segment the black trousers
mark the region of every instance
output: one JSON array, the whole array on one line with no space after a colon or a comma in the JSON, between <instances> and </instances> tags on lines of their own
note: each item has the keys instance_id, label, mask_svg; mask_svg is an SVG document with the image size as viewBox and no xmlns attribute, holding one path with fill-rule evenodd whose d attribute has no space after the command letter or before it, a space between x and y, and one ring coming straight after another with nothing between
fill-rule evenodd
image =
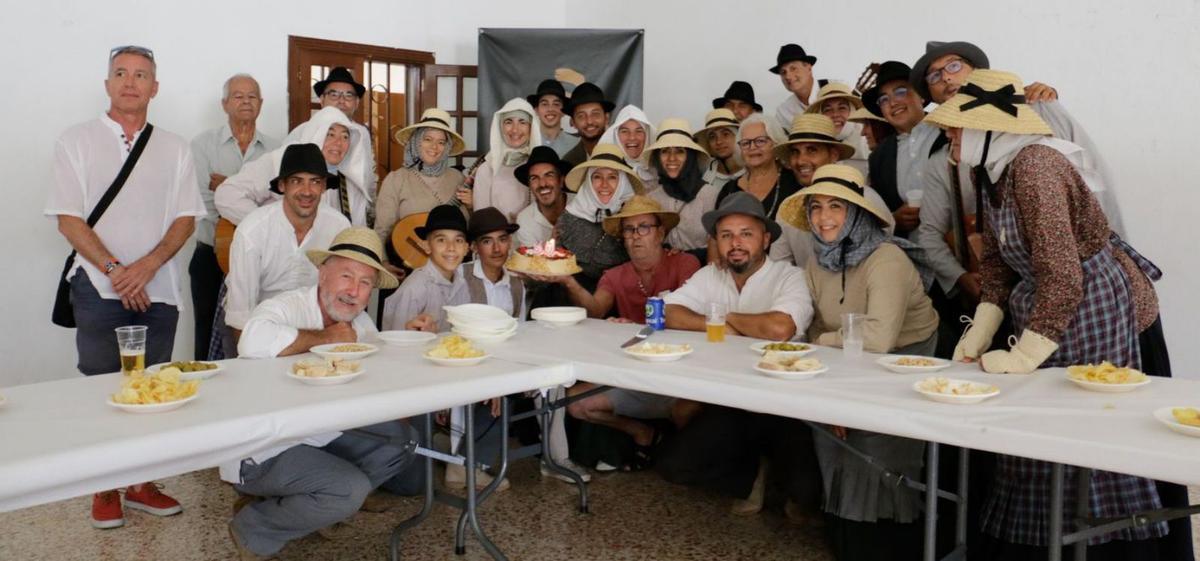
<instances>
[{"instance_id":1,"label":"black trousers","mask_svg":"<svg viewBox=\"0 0 1200 561\"><path fill-rule=\"evenodd\" d=\"M217 297L225 277L219 266L213 246L198 241L188 268L195 325L194 332L195 360L207 360L214 318L218 306Z\"/></svg>"}]
</instances>

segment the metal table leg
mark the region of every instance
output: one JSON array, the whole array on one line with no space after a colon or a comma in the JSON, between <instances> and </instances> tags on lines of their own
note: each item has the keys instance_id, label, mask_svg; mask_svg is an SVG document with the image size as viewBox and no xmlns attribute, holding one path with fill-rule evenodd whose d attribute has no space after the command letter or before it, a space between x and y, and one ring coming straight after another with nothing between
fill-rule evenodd
<instances>
[{"instance_id":1,"label":"metal table leg","mask_svg":"<svg viewBox=\"0 0 1200 561\"><path fill-rule=\"evenodd\" d=\"M433 458L429 456L423 456L425 479L425 494L421 510L414 516L398 524L391 533L389 549L389 561L399 561L401 536L403 532L418 525L430 515L433 506L435 494L434 487ZM423 445L428 446L432 444L432 414L426 412L423 416L425 422L423 430Z\"/></svg>"},{"instance_id":2,"label":"metal table leg","mask_svg":"<svg viewBox=\"0 0 1200 561\"><path fill-rule=\"evenodd\" d=\"M1079 527L1076 531L1087 530L1087 525L1085 520L1090 514L1089 508L1090 484L1092 473L1091 468L1077 468L1075 481L1076 487L1076 505L1074 516ZM1083 539L1076 542L1074 546L1074 561L1086 561L1088 539Z\"/></svg>"},{"instance_id":3,"label":"metal table leg","mask_svg":"<svg viewBox=\"0 0 1200 561\"><path fill-rule=\"evenodd\" d=\"M927 442L927 451L925 493L925 514L923 560L928 561L936 561L936 545L937 523L939 464L939 444L935 442Z\"/></svg>"},{"instance_id":4,"label":"metal table leg","mask_svg":"<svg viewBox=\"0 0 1200 561\"><path fill-rule=\"evenodd\" d=\"M549 433L556 410L565 407L565 404L559 407L555 407L555 403L548 399L547 393L542 391L543 406L539 414L539 419L541 426L543 438L541 463L551 472L565 476L571 479L579 491L579 512L585 514L589 512L588 486L579 474L563 467L556 463L551 454L549 447Z\"/></svg>"},{"instance_id":5,"label":"metal table leg","mask_svg":"<svg viewBox=\"0 0 1200 561\"><path fill-rule=\"evenodd\" d=\"M465 526L469 522L473 531L485 550L495 561L507 561L507 558L487 536L480 524L477 510L478 504L487 498L499 485L507 473L508 461L507 447L509 414L507 397L501 397L501 439L504 444L501 448L500 468L493 482L481 491L476 491L475 483L477 463L475 457L474 404L467 406L464 420L465 430L466 507L460 516L457 524L455 553L459 555L465 554Z\"/></svg>"},{"instance_id":6,"label":"metal table leg","mask_svg":"<svg viewBox=\"0 0 1200 561\"><path fill-rule=\"evenodd\" d=\"M968 528L968 505L969 473L970 450L966 448L959 448L958 489L958 494L956 528L956 550L961 548L965 551Z\"/></svg>"},{"instance_id":7,"label":"metal table leg","mask_svg":"<svg viewBox=\"0 0 1200 561\"><path fill-rule=\"evenodd\" d=\"M1051 479L1050 514L1048 533L1048 561L1061 561L1062 552L1063 524L1064 473L1064 466L1059 463L1052 463Z\"/></svg>"}]
</instances>

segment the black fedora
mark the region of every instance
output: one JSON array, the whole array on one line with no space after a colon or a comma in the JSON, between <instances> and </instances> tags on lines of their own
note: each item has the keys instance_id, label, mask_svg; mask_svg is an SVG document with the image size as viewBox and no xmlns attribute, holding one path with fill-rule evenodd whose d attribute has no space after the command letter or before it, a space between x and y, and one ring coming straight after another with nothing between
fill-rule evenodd
<instances>
[{"instance_id":1,"label":"black fedora","mask_svg":"<svg viewBox=\"0 0 1200 561\"><path fill-rule=\"evenodd\" d=\"M797 61L801 61L813 65L817 63L817 58L806 53L803 47L796 44L786 44L781 47L777 56L777 64L769 69L769 71L778 75L782 66L788 62Z\"/></svg>"},{"instance_id":2,"label":"black fedora","mask_svg":"<svg viewBox=\"0 0 1200 561\"><path fill-rule=\"evenodd\" d=\"M568 115L572 114L577 106L589 103L599 103L605 112L611 113L615 107L614 103L606 99L603 90L595 84L589 82L585 82L578 85L574 90L564 110Z\"/></svg>"},{"instance_id":3,"label":"black fedora","mask_svg":"<svg viewBox=\"0 0 1200 561\"><path fill-rule=\"evenodd\" d=\"M337 188L337 175L329 173L325 159L320 147L311 143L288 145L282 156L278 176L270 180L270 191L282 194L279 184L280 181L298 173L306 172L326 178L326 188Z\"/></svg>"},{"instance_id":4,"label":"black fedora","mask_svg":"<svg viewBox=\"0 0 1200 561\"><path fill-rule=\"evenodd\" d=\"M502 212L498 209L494 207L488 207L472 213L469 226L466 233L468 242L472 242L479 238L492 232L503 230L511 235L519 229L519 225L510 223Z\"/></svg>"},{"instance_id":5,"label":"black fedora","mask_svg":"<svg viewBox=\"0 0 1200 561\"><path fill-rule=\"evenodd\" d=\"M733 100L742 101L750 104L756 112L763 112L763 107L755 101L755 95L752 85L743 81L734 81L729 86L722 97L713 99L712 103L713 109L722 109L729 100Z\"/></svg>"},{"instance_id":6,"label":"black fedora","mask_svg":"<svg viewBox=\"0 0 1200 561\"><path fill-rule=\"evenodd\" d=\"M878 100L883 86L890 82L897 81L902 81L908 84L912 69L905 63L898 61L886 61L879 66L875 80L875 84L864 92L862 96L862 101L865 108L876 116L883 117L882 111L878 106ZM923 106L928 104L928 99L922 96ZM913 94L920 95L917 91L912 91Z\"/></svg>"},{"instance_id":7,"label":"black fedora","mask_svg":"<svg viewBox=\"0 0 1200 561\"><path fill-rule=\"evenodd\" d=\"M552 79L547 79L540 82L534 94L527 96L526 100L536 109L542 96L550 95L558 97L565 107L568 101L564 87L558 80Z\"/></svg>"},{"instance_id":8,"label":"black fedora","mask_svg":"<svg viewBox=\"0 0 1200 561\"><path fill-rule=\"evenodd\" d=\"M909 82L916 88L923 98L929 100L931 97L925 77L928 73L930 64L935 60L945 55L954 54L960 56L976 69L986 69L990 68L988 57L979 47L971 43L962 41L954 42L948 42L928 41L926 45L926 51L915 63L910 74Z\"/></svg>"},{"instance_id":9,"label":"black fedora","mask_svg":"<svg viewBox=\"0 0 1200 561\"><path fill-rule=\"evenodd\" d=\"M429 233L438 230L455 230L467 234L467 222L460 209L453 205L443 204L433 208L427 216L425 226L414 228L414 232L421 240L426 240Z\"/></svg>"},{"instance_id":10,"label":"black fedora","mask_svg":"<svg viewBox=\"0 0 1200 561\"><path fill-rule=\"evenodd\" d=\"M317 82L313 86L314 91L318 97L322 96L326 88L329 84L338 82L345 83L352 85L358 97L362 97L365 92L365 86L355 80L351 72L347 68L338 66L332 69L325 79Z\"/></svg>"},{"instance_id":11,"label":"black fedora","mask_svg":"<svg viewBox=\"0 0 1200 561\"><path fill-rule=\"evenodd\" d=\"M532 150L529 157L526 162L514 169L514 176L520 183L528 186L529 180L529 172L534 165L541 163L548 163L553 165L558 169L560 176L564 177L570 170L572 166L560 158L555 150L547 146L538 146Z\"/></svg>"}]
</instances>

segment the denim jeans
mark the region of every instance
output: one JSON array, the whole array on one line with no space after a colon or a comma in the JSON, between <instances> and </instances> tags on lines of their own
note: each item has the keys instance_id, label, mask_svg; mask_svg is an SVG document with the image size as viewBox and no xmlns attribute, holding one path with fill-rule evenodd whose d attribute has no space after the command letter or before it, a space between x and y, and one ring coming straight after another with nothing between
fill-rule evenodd
<instances>
[{"instance_id":1,"label":"denim jeans","mask_svg":"<svg viewBox=\"0 0 1200 561\"><path fill-rule=\"evenodd\" d=\"M76 341L78 356L78 369L85 375L96 375L120 371L120 357L116 339L115 328L127 325L147 325L146 366L170 361L179 314L176 306L154 302L146 312L126 310L119 299L106 299L101 297L91 282L86 272L82 269L77 270L71 281L71 297L77 324Z\"/></svg>"}]
</instances>

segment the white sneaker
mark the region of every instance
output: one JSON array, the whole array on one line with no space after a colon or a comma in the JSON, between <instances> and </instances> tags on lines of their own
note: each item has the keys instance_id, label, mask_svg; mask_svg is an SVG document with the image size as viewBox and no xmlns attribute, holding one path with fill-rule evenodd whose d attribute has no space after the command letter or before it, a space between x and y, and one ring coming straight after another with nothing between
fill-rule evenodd
<instances>
[{"instance_id":1,"label":"white sneaker","mask_svg":"<svg viewBox=\"0 0 1200 561\"><path fill-rule=\"evenodd\" d=\"M450 464L446 466L444 481L445 486L450 489L459 490L466 488L466 471L464 466L456 464ZM495 479L489 474L481 470L476 470L476 490L482 490ZM496 489L496 492L502 492L507 490L510 486L508 479L504 478Z\"/></svg>"},{"instance_id":2,"label":"white sneaker","mask_svg":"<svg viewBox=\"0 0 1200 561\"><path fill-rule=\"evenodd\" d=\"M554 462L561 467L578 474L585 483L590 482L592 478L585 468L577 464L568 458L565 458ZM539 462L541 475L544 477L551 477L567 483L575 483L575 480L566 475L555 472L551 470L543 463Z\"/></svg>"},{"instance_id":3,"label":"white sneaker","mask_svg":"<svg viewBox=\"0 0 1200 561\"><path fill-rule=\"evenodd\" d=\"M619 468L601 460L596 463L595 469L597 472L604 473L613 472L618 470Z\"/></svg>"}]
</instances>

